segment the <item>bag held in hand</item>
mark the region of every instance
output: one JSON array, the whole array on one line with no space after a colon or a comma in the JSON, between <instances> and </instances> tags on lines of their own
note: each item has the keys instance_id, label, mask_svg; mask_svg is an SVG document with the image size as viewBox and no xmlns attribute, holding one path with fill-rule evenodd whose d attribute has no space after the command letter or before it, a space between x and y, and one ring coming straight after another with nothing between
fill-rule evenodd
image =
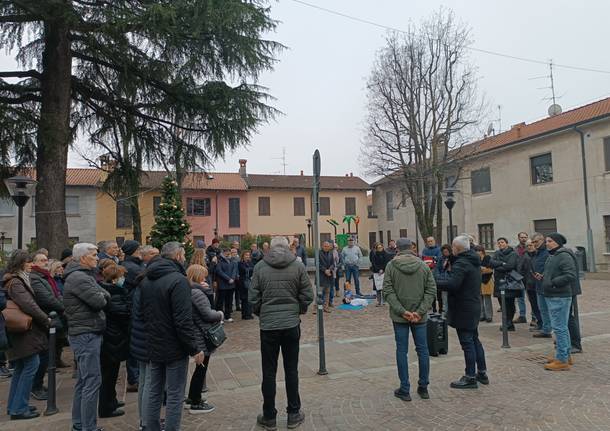
<instances>
[{"instance_id":1,"label":"bag held in hand","mask_svg":"<svg viewBox=\"0 0 610 431\"><path fill-rule=\"evenodd\" d=\"M219 322L218 322L204 332L204 336L206 344L210 350L214 350L219 347L224 343L227 338L226 334L224 330L224 326Z\"/></svg>"}]
</instances>

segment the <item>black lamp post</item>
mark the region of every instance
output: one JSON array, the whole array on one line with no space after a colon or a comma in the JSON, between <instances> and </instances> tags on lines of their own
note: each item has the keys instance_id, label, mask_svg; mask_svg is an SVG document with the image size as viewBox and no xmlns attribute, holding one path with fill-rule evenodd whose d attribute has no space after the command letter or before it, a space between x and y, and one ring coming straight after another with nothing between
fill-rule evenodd
<instances>
[{"instance_id":1,"label":"black lamp post","mask_svg":"<svg viewBox=\"0 0 610 431\"><path fill-rule=\"evenodd\" d=\"M449 237L448 239L450 244L452 243L454 235L453 234L453 227L452 210L455 205L456 201L455 202L454 194L459 190L451 188L448 188L443 191L445 195L445 199L444 203L448 210L449 218Z\"/></svg>"},{"instance_id":2,"label":"black lamp post","mask_svg":"<svg viewBox=\"0 0 610 431\"><path fill-rule=\"evenodd\" d=\"M7 232L0 232L0 250L2 254L4 254L4 250L5 238L6 240L5 233Z\"/></svg>"},{"instance_id":3,"label":"black lamp post","mask_svg":"<svg viewBox=\"0 0 610 431\"><path fill-rule=\"evenodd\" d=\"M18 209L18 227L17 238L18 242L17 245L18 249L22 249L23 245L23 208L28 202L37 183L36 181L28 177L22 176L16 176L4 180L6 187Z\"/></svg>"},{"instance_id":4,"label":"black lamp post","mask_svg":"<svg viewBox=\"0 0 610 431\"><path fill-rule=\"evenodd\" d=\"M312 221L309 217L308 219L306 219L308 231L308 241L309 247L312 247Z\"/></svg>"}]
</instances>

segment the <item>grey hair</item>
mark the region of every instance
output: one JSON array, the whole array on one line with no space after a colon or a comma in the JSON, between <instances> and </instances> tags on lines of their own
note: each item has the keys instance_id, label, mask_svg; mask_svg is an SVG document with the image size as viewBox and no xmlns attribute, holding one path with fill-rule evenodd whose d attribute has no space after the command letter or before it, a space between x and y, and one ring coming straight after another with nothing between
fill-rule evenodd
<instances>
[{"instance_id":1,"label":"grey hair","mask_svg":"<svg viewBox=\"0 0 610 431\"><path fill-rule=\"evenodd\" d=\"M149 254L152 250L157 248L151 245L143 245L140 250L143 255Z\"/></svg>"},{"instance_id":2,"label":"grey hair","mask_svg":"<svg viewBox=\"0 0 610 431\"><path fill-rule=\"evenodd\" d=\"M460 235L453 239L453 244L454 244L458 246L464 250L469 250L470 248L470 240L469 236L464 235Z\"/></svg>"},{"instance_id":3,"label":"grey hair","mask_svg":"<svg viewBox=\"0 0 610 431\"><path fill-rule=\"evenodd\" d=\"M74 260L78 261L83 257L87 255L92 251L97 251L98 249L96 245L89 243L78 243L73 246L72 256Z\"/></svg>"},{"instance_id":4,"label":"grey hair","mask_svg":"<svg viewBox=\"0 0 610 431\"><path fill-rule=\"evenodd\" d=\"M166 258L175 258L178 253L182 250L184 250L184 247L182 243L176 241L172 241L163 245L163 246L161 250L161 255Z\"/></svg>"},{"instance_id":5,"label":"grey hair","mask_svg":"<svg viewBox=\"0 0 610 431\"><path fill-rule=\"evenodd\" d=\"M533 232L531 239L534 240L535 240L539 238L545 239L545 236L543 234L536 232L534 234Z\"/></svg>"},{"instance_id":6,"label":"grey hair","mask_svg":"<svg viewBox=\"0 0 610 431\"><path fill-rule=\"evenodd\" d=\"M289 248L289 244L288 239L282 236L277 236L272 238L270 245L271 248L278 247L282 247Z\"/></svg>"},{"instance_id":7,"label":"grey hair","mask_svg":"<svg viewBox=\"0 0 610 431\"><path fill-rule=\"evenodd\" d=\"M104 240L106 241L100 241L98 244L99 251L106 252L111 244L118 244L116 241L112 240Z\"/></svg>"}]
</instances>

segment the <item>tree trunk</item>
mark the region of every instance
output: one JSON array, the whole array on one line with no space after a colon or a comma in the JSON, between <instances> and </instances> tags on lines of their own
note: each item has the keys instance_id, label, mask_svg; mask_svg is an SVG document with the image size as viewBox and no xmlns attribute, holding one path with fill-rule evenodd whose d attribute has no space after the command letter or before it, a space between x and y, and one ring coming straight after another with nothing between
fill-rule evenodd
<instances>
[{"instance_id":1,"label":"tree trunk","mask_svg":"<svg viewBox=\"0 0 610 431\"><path fill-rule=\"evenodd\" d=\"M139 196L138 194L139 190L136 190L135 193L131 192L130 195L130 202L132 221L133 236L135 240L142 244L142 231L141 216L139 206Z\"/></svg>"},{"instance_id":2,"label":"tree trunk","mask_svg":"<svg viewBox=\"0 0 610 431\"><path fill-rule=\"evenodd\" d=\"M71 99L71 75L72 59L70 51L69 29L65 22L55 21L45 23L44 36L45 44L42 59L41 95L42 99L39 126L37 136L37 153L36 170L38 183L36 193L36 228L37 246L47 248L51 257L59 257L62 250L68 246L68 228L65 211L65 188L68 151L71 138L70 121Z\"/></svg>"}]
</instances>

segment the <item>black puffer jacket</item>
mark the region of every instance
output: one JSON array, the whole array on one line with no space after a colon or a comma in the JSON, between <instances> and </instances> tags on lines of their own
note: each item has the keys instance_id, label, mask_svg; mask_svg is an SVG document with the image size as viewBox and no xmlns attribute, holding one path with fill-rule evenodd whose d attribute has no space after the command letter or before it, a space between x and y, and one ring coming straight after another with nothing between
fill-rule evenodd
<instances>
[{"instance_id":1,"label":"black puffer jacket","mask_svg":"<svg viewBox=\"0 0 610 431\"><path fill-rule=\"evenodd\" d=\"M480 297L481 285L480 258L478 254L471 250L468 250L457 255L447 276L437 280L437 284L438 288L448 291L448 315L447 313L448 324L459 329L474 329L478 327L480 315Z\"/></svg>"},{"instance_id":2,"label":"black puffer jacket","mask_svg":"<svg viewBox=\"0 0 610 431\"><path fill-rule=\"evenodd\" d=\"M102 354L108 355L113 361L118 362L126 360L129 352L129 338L130 316L131 306L127 289L124 287L119 287L111 283L103 282L99 284L110 294L110 298L105 309L106 315L106 328L103 335Z\"/></svg>"},{"instance_id":3,"label":"black puffer jacket","mask_svg":"<svg viewBox=\"0 0 610 431\"><path fill-rule=\"evenodd\" d=\"M222 313L211 308L210 296L213 296L213 291L199 284L191 283L191 296L193 308L193 319L198 348L206 354L206 356L212 353L206 346L204 334L212 325L220 321L222 317Z\"/></svg>"},{"instance_id":4,"label":"black puffer jacket","mask_svg":"<svg viewBox=\"0 0 610 431\"><path fill-rule=\"evenodd\" d=\"M136 286L132 292L131 327L130 340L130 344L129 348L131 356L136 360L142 362L149 362L145 324L141 304L141 282L140 280L144 278L142 275L136 279L138 280ZM157 259L161 257L155 257L150 263Z\"/></svg>"},{"instance_id":5,"label":"black puffer jacket","mask_svg":"<svg viewBox=\"0 0 610 431\"><path fill-rule=\"evenodd\" d=\"M371 252L370 256L371 266L371 271L374 273L378 273L381 271L385 271L387 265L391 258L385 250L380 252L376 251Z\"/></svg>"},{"instance_id":6,"label":"black puffer jacket","mask_svg":"<svg viewBox=\"0 0 610 431\"><path fill-rule=\"evenodd\" d=\"M106 318L103 310L110 298L108 292L99 286L95 279L95 273L94 269L82 267L78 262L72 262L66 267L65 274L64 297L65 315L68 321L68 334L72 336L88 333L93 333L102 334L105 329Z\"/></svg>"},{"instance_id":7,"label":"black puffer jacket","mask_svg":"<svg viewBox=\"0 0 610 431\"><path fill-rule=\"evenodd\" d=\"M146 275L140 285L140 303L146 334L148 356L150 361L161 363L170 363L196 354L200 351L197 346L195 333L193 325L191 291L190 285L186 277L183 265L173 260L162 257L150 262L147 268Z\"/></svg>"},{"instance_id":8,"label":"black puffer jacket","mask_svg":"<svg viewBox=\"0 0 610 431\"><path fill-rule=\"evenodd\" d=\"M509 273L517 268L519 258L516 252L510 246L502 250L498 250L494 253L490 262L490 267L494 269L494 296L500 297L500 287ZM505 294L507 298L513 298L522 296L522 292L517 290L506 290Z\"/></svg>"},{"instance_id":9,"label":"black puffer jacket","mask_svg":"<svg viewBox=\"0 0 610 431\"><path fill-rule=\"evenodd\" d=\"M140 258L133 256L126 256L124 261L121 264L127 271L125 275L125 283L124 287L130 292L135 288L136 282L137 277L143 272L145 268L143 262Z\"/></svg>"}]
</instances>

